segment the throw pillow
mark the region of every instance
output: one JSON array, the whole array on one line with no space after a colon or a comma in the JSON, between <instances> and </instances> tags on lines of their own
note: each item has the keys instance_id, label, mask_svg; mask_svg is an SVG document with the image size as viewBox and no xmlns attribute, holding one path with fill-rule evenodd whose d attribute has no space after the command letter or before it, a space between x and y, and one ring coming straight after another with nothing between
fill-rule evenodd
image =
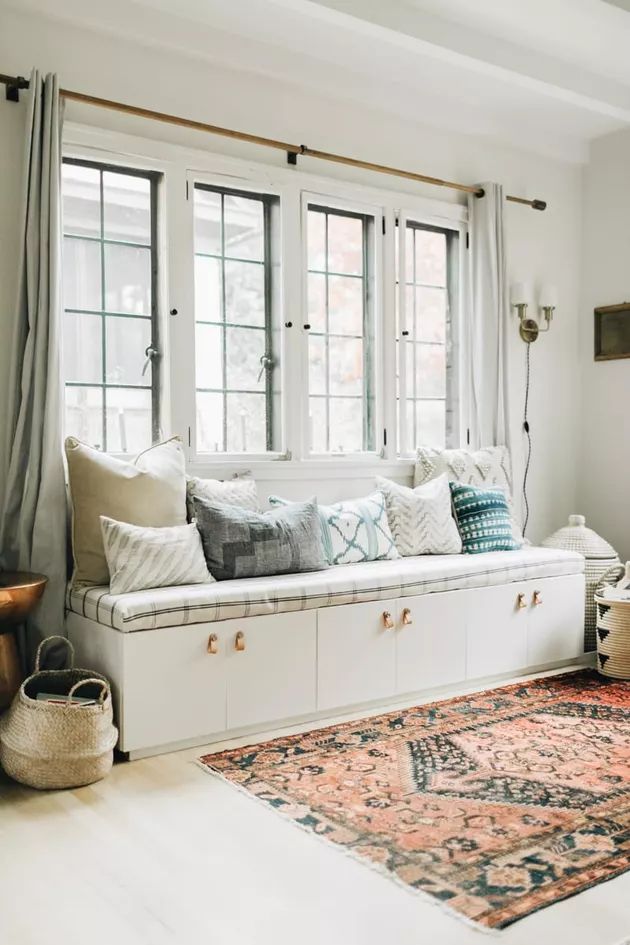
<instances>
[{"instance_id":1,"label":"throw pillow","mask_svg":"<svg viewBox=\"0 0 630 945\"><path fill-rule=\"evenodd\" d=\"M187 486L187 498L189 518L192 518L192 496L197 495L203 498L210 504L235 506L260 512L260 506L256 483L250 474L234 476L231 480L204 479L195 477L188 479Z\"/></svg>"},{"instance_id":2,"label":"throw pillow","mask_svg":"<svg viewBox=\"0 0 630 945\"><path fill-rule=\"evenodd\" d=\"M388 522L383 493L379 491L361 499L342 501L329 506L319 505L318 508L322 527L322 537L328 564L335 565L385 559L394 559L400 557L395 545ZM291 506L290 502L277 496L270 496L269 501L272 506Z\"/></svg>"},{"instance_id":3,"label":"throw pillow","mask_svg":"<svg viewBox=\"0 0 630 945\"><path fill-rule=\"evenodd\" d=\"M498 487L504 492L511 516L513 530L519 541L523 540L521 522L513 501L511 461L509 449L504 446L494 446L472 450L464 448L454 449L441 449L429 447L418 447L414 475L414 487L446 474L449 481L481 487Z\"/></svg>"},{"instance_id":4,"label":"throw pillow","mask_svg":"<svg viewBox=\"0 0 630 945\"><path fill-rule=\"evenodd\" d=\"M315 500L261 513L228 505L212 505L199 495L193 495L193 504L196 521L201 535L204 552L210 572L218 580L321 570L327 567L322 542L320 521Z\"/></svg>"},{"instance_id":5,"label":"throw pillow","mask_svg":"<svg viewBox=\"0 0 630 945\"><path fill-rule=\"evenodd\" d=\"M375 482L384 495L388 520L396 547L402 556L409 556L429 554L459 554L462 550L462 542L452 512L451 495L447 476L445 474L413 489L379 476Z\"/></svg>"},{"instance_id":6,"label":"throw pillow","mask_svg":"<svg viewBox=\"0 0 630 945\"><path fill-rule=\"evenodd\" d=\"M469 554L494 551L509 551L518 550L522 543L514 538L510 514L504 492L500 488L484 489L469 485L450 483L454 510L462 542L464 552Z\"/></svg>"},{"instance_id":7,"label":"throw pillow","mask_svg":"<svg viewBox=\"0 0 630 945\"><path fill-rule=\"evenodd\" d=\"M109 572L105 555L100 523L100 515L139 526L161 527L186 524L186 483L184 454L178 437L156 445L140 454L133 462L127 462L92 448L69 436L65 442L72 512L73 584L103 585L109 583Z\"/></svg>"},{"instance_id":8,"label":"throw pillow","mask_svg":"<svg viewBox=\"0 0 630 945\"><path fill-rule=\"evenodd\" d=\"M110 593L114 595L150 588L188 584L198 584L212 582L213 578L208 572L199 533L195 524L189 524L167 527L143 527L131 525L101 515L100 519L105 553L110 575Z\"/></svg>"}]
</instances>

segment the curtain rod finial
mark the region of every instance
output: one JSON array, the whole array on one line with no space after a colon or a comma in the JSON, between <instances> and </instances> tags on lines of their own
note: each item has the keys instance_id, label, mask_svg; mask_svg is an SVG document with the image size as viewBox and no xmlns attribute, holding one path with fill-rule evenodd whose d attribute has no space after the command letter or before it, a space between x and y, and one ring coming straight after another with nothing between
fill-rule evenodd
<instances>
[{"instance_id":1,"label":"curtain rod finial","mask_svg":"<svg viewBox=\"0 0 630 945\"><path fill-rule=\"evenodd\" d=\"M475 195L477 198L481 198L485 197L485 191L483 188L479 188L476 192L475 190Z\"/></svg>"},{"instance_id":2,"label":"curtain rod finial","mask_svg":"<svg viewBox=\"0 0 630 945\"><path fill-rule=\"evenodd\" d=\"M534 199L531 204L533 209L544 211L547 207L547 202L543 200L539 199Z\"/></svg>"}]
</instances>

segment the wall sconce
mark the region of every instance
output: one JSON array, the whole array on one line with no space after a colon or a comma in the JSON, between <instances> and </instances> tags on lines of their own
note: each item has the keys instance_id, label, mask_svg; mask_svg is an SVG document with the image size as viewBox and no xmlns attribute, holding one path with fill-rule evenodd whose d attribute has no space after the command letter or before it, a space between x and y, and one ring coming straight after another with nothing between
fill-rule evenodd
<instances>
[{"instance_id":1,"label":"wall sconce","mask_svg":"<svg viewBox=\"0 0 630 945\"><path fill-rule=\"evenodd\" d=\"M510 298L512 307L516 308L519 319L519 333L522 340L529 344L538 338L539 333L548 331L550 326L557 303L557 294L555 286L547 284L543 285L540 294L539 303L540 317L539 321L527 317L527 311L530 295L529 286L525 283L514 283L511 288ZM544 321L544 327L540 324Z\"/></svg>"}]
</instances>

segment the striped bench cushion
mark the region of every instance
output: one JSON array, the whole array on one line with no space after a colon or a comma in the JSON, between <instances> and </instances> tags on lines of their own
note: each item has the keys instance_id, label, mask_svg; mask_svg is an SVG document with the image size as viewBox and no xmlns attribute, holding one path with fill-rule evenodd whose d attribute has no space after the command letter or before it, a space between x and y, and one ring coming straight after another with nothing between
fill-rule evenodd
<instances>
[{"instance_id":1,"label":"striped bench cushion","mask_svg":"<svg viewBox=\"0 0 630 945\"><path fill-rule=\"evenodd\" d=\"M111 595L107 586L70 588L67 597L67 610L123 632L169 627L261 615L462 589L500 585L519 581L579 573L584 570L584 558L576 553L544 548L526 547L514 552L493 552L474 555L438 555L365 562L333 567L323 571L269 577L229 580L210 584L169 587L138 591L117 596Z\"/></svg>"}]
</instances>

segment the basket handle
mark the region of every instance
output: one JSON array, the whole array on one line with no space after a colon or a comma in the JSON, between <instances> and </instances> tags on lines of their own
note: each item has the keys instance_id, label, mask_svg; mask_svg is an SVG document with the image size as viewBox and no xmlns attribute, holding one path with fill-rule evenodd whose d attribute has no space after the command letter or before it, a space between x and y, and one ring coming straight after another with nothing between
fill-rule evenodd
<instances>
[{"instance_id":1,"label":"basket handle","mask_svg":"<svg viewBox=\"0 0 630 945\"><path fill-rule=\"evenodd\" d=\"M106 697L110 694L110 688L109 683L101 679L95 678L88 678L79 681L72 686L67 696L67 702L70 704L72 697L79 688L89 683L98 684L101 688L101 692L98 699L98 704L102 706Z\"/></svg>"},{"instance_id":2,"label":"basket handle","mask_svg":"<svg viewBox=\"0 0 630 945\"><path fill-rule=\"evenodd\" d=\"M610 567L600 578L594 592L595 595L600 595L605 586L608 585L615 584L624 575L625 571L624 565L618 564Z\"/></svg>"},{"instance_id":3,"label":"basket handle","mask_svg":"<svg viewBox=\"0 0 630 945\"><path fill-rule=\"evenodd\" d=\"M42 640L37 649L35 659L34 672L39 672L42 652L45 645L53 641L57 641L63 643L70 652L70 670L74 667L75 652L72 643L65 637L58 635L51 635Z\"/></svg>"}]
</instances>

